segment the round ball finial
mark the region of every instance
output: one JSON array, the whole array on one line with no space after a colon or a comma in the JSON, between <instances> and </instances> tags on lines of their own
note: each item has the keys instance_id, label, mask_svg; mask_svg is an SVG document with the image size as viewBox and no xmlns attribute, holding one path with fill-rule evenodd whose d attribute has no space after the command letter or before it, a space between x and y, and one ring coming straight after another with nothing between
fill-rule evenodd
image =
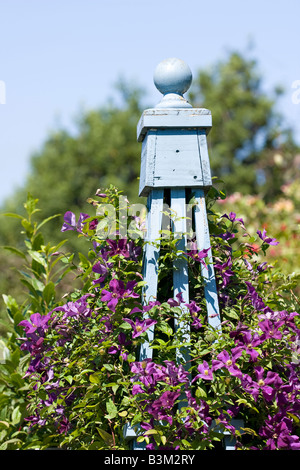
<instances>
[{"instance_id":1,"label":"round ball finial","mask_svg":"<svg viewBox=\"0 0 300 470\"><path fill-rule=\"evenodd\" d=\"M183 61L177 58L168 58L159 63L156 68L154 74L154 83L156 87L164 96L164 97L157 107L192 107L182 96L189 88L192 82L192 73L188 65Z\"/></svg>"},{"instance_id":2,"label":"round ball finial","mask_svg":"<svg viewBox=\"0 0 300 470\"><path fill-rule=\"evenodd\" d=\"M190 69L188 65L183 61L179 59L175 58L168 58L159 63L156 68L154 74L154 81L155 85L159 91L163 94L172 93L183 95L189 88L192 82L192 74Z\"/></svg>"}]
</instances>

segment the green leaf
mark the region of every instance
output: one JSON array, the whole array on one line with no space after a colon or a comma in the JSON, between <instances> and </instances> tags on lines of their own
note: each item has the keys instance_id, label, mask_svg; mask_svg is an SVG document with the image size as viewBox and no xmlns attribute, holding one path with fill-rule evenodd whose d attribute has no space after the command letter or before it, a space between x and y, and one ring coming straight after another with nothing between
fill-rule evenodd
<instances>
[{"instance_id":1,"label":"green leaf","mask_svg":"<svg viewBox=\"0 0 300 470\"><path fill-rule=\"evenodd\" d=\"M20 250L14 247L10 246L3 246L2 248L15 254L18 256L22 257L22 258L26 259L26 255Z\"/></svg>"},{"instance_id":2,"label":"green leaf","mask_svg":"<svg viewBox=\"0 0 300 470\"><path fill-rule=\"evenodd\" d=\"M112 435L111 435L104 430L97 428L97 430L99 434L103 440L108 446L112 446L113 444L113 439Z\"/></svg>"},{"instance_id":3,"label":"green leaf","mask_svg":"<svg viewBox=\"0 0 300 470\"><path fill-rule=\"evenodd\" d=\"M100 384L101 381L100 380L99 373L94 373L89 376L89 381L94 384Z\"/></svg>"},{"instance_id":4,"label":"green leaf","mask_svg":"<svg viewBox=\"0 0 300 470\"><path fill-rule=\"evenodd\" d=\"M24 206L29 216L30 216L38 210L40 209L36 209L36 204L38 203L39 199L34 198L29 192L27 196L27 200L24 204Z\"/></svg>"},{"instance_id":5,"label":"green leaf","mask_svg":"<svg viewBox=\"0 0 300 470\"><path fill-rule=\"evenodd\" d=\"M63 378L66 380L71 386L73 381L73 377L72 375L68 375Z\"/></svg>"},{"instance_id":6,"label":"green leaf","mask_svg":"<svg viewBox=\"0 0 300 470\"><path fill-rule=\"evenodd\" d=\"M33 233L34 229L31 223L26 219L22 219L22 223L21 221L23 227L25 228L26 234L30 239Z\"/></svg>"},{"instance_id":7,"label":"green leaf","mask_svg":"<svg viewBox=\"0 0 300 470\"><path fill-rule=\"evenodd\" d=\"M78 255L80 260L80 263L82 267L87 269L88 267L89 269L90 264L89 260L81 253L79 251Z\"/></svg>"},{"instance_id":8,"label":"green leaf","mask_svg":"<svg viewBox=\"0 0 300 470\"><path fill-rule=\"evenodd\" d=\"M19 406L15 408L14 409L12 413L12 424L15 425L19 423L22 416L22 415L19 409Z\"/></svg>"},{"instance_id":9,"label":"green leaf","mask_svg":"<svg viewBox=\"0 0 300 470\"><path fill-rule=\"evenodd\" d=\"M149 435L159 434L158 433L158 431L154 429L149 429L151 430L147 430L144 434L148 436Z\"/></svg>"},{"instance_id":10,"label":"green leaf","mask_svg":"<svg viewBox=\"0 0 300 470\"><path fill-rule=\"evenodd\" d=\"M120 324L120 328L125 329L130 329L132 328L130 324L126 322L124 322Z\"/></svg>"},{"instance_id":11,"label":"green leaf","mask_svg":"<svg viewBox=\"0 0 300 470\"><path fill-rule=\"evenodd\" d=\"M105 417L109 419L111 419L115 418L118 413L117 407L116 406L110 398L106 404L106 409L108 413Z\"/></svg>"},{"instance_id":12,"label":"green leaf","mask_svg":"<svg viewBox=\"0 0 300 470\"><path fill-rule=\"evenodd\" d=\"M39 230L43 225L47 223L51 220L60 216L62 215L60 214L56 214L54 215L49 217L45 219L37 226L36 230Z\"/></svg>"},{"instance_id":13,"label":"green leaf","mask_svg":"<svg viewBox=\"0 0 300 470\"><path fill-rule=\"evenodd\" d=\"M46 268L47 266L47 262L43 256L42 255L42 254L37 251L29 250L28 251L28 252L31 258L35 260L36 262L40 264L44 267Z\"/></svg>"},{"instance_id":14,"label":"green leaf","mask_svg":"<svg viewBox=\"0 0 300 470\"><path fill-rule=\"evenodd\" d=\"M168 336L171 336L173 334L173 330L166 321L162 321L157 325L157 329L158 329Z\"/></svg>"},{"instance_id":15,"label":"green leaf","mask_svg":"<svg viewBox=\"0 0 300 470\"><path fill-rule=\"evenodd\" d=\"M7 217L18 218L22 220L23 220L24 217L18 214L12 213L2 213L4 214L0 214Z\"/></svg>"},{"instance_id":16,"label":"green leaf","mask_svg":"<svg viewBox=\"0 0 300 470\"><path fill-rule=\"evenodd\" d=\"M237 312L232 309L224 311L225 316L226 316L233 319L238 320L239 318L239 314L238 316Z\"/></svg>"},{"instance_id":17,"label":"green leaf","mask_svg":"<svg viewBox=\"0 0 300 470\"><path fill-rule=\"evenodd\" d=\"M12 375L11 373L10 379L11 383L15 385L19 388L23 387L24 385L24 380L21 376L21 375L17 373L13 373Z\"/></svg>"},{"instance_id":18,"label":"green leaf","mask_svg":"<svg viewBox=\"0 0 300 470\"><path fill-rule=\"evenodd\" d=\"M205 388L203 388L199 386L198 386L196 390L195 394L197 398L207 398L207 394Z\"/></svg>"},{"instance_id":19,"label":"green leaf","mask_svg":"<svg viewBox=\"0 0 300 470\"><path fill-rule=\"evenodd\" d=\"M48 305L55 296L55 285L51 280L45 287L43 291L43 298Z\"/></svg>"}]
</instances>

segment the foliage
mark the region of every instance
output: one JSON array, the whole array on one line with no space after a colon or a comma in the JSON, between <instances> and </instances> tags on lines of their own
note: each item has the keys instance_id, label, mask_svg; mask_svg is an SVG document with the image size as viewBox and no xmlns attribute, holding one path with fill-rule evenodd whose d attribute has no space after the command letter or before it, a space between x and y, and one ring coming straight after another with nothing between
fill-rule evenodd
<instances>
[{"instance_id":1,"label":"foliage","mask_svg":"<svg viewBox=\"0 0 300 470\"><path fill-rule=\"evenodd\" d=\"M65 214L62 232L76 231L82 244L88 243L88 255L79 254L80 262L75 267L73 254L60 253L61 247L44 243L38 227L33 220L37 201L30 196L26 204L29 217L20 219L25 231L28 269L19 273L29 290L27 302L20 307L12 297L6 296L5 301L15 329L4 343L6 359L1 366L1 449L46 449L52 447L67 449L126 449L131 446L124 432L130 424L136 431L138 441L149 449L218 449L226 433L235 437L239 449L300 449L299 342L299 317L296 311L298 301L291 285L285 286L285 276L274 281L271 267L259 258L278 242L260 226L254 236L248 234L243 220L232 211L226 214L215 212L215 199L224 199L224 194L213 187L207 196L211 242L222 319L221 330L214 330L208 323L201 270L208 261L205 251L178 252L176 242L172 237L163 238L158 297L147 305L143 304L142 249L144 245L142 220L129 218L130 228L127 238L121 238L109 230L108 219L101 215L81 213L77 218L71 210ZM190 303L183 307L180 294L175 298L166 296L165 281L169 279L170 265L178 255L188 258L190 273ZM89 200L92 208L97 210L104 202L120 209L120 193L113 186ZM61 298L55 297L61 279L69 269L75 272L82 284ZM139 361L139 349L148 339L148 330L155 327L155 338L150 344L154 358ZM244 420L240 428L234 428L234 419ZM175 321L180 320L180 327L175 329ZM188 361L184 361L187 348L189 352ZM190 337L185 336L190 327Z\"/></svg>"},{"instance_id":2,"label":"foliage","mask_svg":"<svg viewBox=\"0 0 300 470\"><path fill-rule=\"evenodd\" d=\"M281 276L282 272L289 276L291 284L295 287L299 286L300 258L299 248L300 206L300 187L299 180L295 179L294 181L283 186L281 196L274 201L267 203L259 195L243 195L240 193L233 193L227 199L218 201L219 209L225 212L234 207L236 212L242 217L247 227L247 231L252 235L255 235L257 226L271 233L279 242L279 246L271 246L263 259L272 265L278 276ZM253 243L252 248L259 248L259 245Z\"/></svg>"},{"instance_id":3,"label":"foliage","mask_svg":"<svg viewBox=\"0 0 300 470\"><path fill-rule=\"evenodd\" d=\"M292 131L284 122L283 117L278 110L280 100L283 90L278 87L273 90L272 94L267 95L264 91L263 78L260 72L257 61L237 52L232 52L227 59L216 62L211 67L204 70L200 70L194 81L193 89L190 95L194 107L204 107L212 110L213 126L209 134L211 167L214 174L225 181L228 193L239 192L244 195L250 195L261 194L266 201L273 201L281 192L280 187L299 176L299 167L295 158L297 150Z\"/></svg>"}]
</instances>

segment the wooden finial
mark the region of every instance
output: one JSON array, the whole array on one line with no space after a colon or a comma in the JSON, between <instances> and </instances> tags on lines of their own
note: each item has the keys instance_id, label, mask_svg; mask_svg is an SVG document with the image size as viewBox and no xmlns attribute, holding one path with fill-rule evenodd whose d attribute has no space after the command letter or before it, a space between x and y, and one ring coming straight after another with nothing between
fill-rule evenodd
<instances>
[{"instance_id":1,"label":"wooden finial","mask_svg":"<svg viewBox=\"0 0 300 470\"><path fill-rule=\"evenodd\" d=\"M161 101L156 106L156 108L190 108L193 106L182 96L189 88L192 82L192 73L188 65L183 61L177 58L168 58L159 63L156 68L154 74L154 83L157 89L164 95Z\"/></svg>"}]
</instances>

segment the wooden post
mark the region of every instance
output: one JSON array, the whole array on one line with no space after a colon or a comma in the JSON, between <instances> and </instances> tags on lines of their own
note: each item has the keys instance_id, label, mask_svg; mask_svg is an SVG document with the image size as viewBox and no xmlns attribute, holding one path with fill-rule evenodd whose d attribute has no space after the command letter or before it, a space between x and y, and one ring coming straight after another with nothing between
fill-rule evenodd
<instances>
[{"instance_id":1,"label":"wooden post","mask_svg":"<svg viewBox=\"0 0 300 470\"><path fill-rule=\"evenodd\" d=\"M165 190L169 189L171 194L171 210L177 214L178 221L173 222L173 229L179 240L178 249L186 251L187 247L186 232L186 191L191 188L194 192L197 205L195 212L195 228L197 244L197 248L201 250L210 248L210 240L205 202L205 191L212 185L208 151L207 146L207 137L212 125L211 111L204 108L193 108L183 96L190 86L192 81L192 75L188 66L182 60L172 58L163 61L158 65L154 73L154 83L163 96L162 100L153 108L144 111L137 127L137 135L138 141L142 142L142 148L139 195L148 197L147 242L156 241L156 246L147 244L145 249L144 258L145 302L155 299L157 291L157 278L159 258L159 230L161 230L161 214ZM208 321L214 328L220 328L220 319L217 292L211 254L209 250L209 263L208 268L202 268L202 275L205 282L205 296L207 305ZM189 302L187 261L179 259L174 264L173 282L174 288L174 297L180 291L183 297L183 304Z\"/></svg>"},{"instance_id":2,"label":"wooden post","mask_svg":"<svg viewBox=\"0 0 300 470\"><path fill-rule=\"evenodd\" d=\"M163 61L158 65L154 73L154 83L163 96L162 100L153 108L144 111L137 126L137 140L142 143L139 195L148 197L147 233L143 263L143 270L145 285L143 298L145 304L152 300L156 300L157 292L160 245L160 231L162 227L162 214L165 191L170 191L171 210L178 216L173 223L172 229L178 241L178 250L187 251L186 226L186 190L193 190L197 204L194 215L197 250L210 249L210 239L205 202L205 191L212 185L207 143L207 137L212 125L211 111L204 108L193 108L183 96L190 87L192 80L192 74L188 66L180 59L172 58ZM211 250L209 250L209 264L200 271L204 281L204 294L206 299L208 323L215 329L221 329L218 299ZM184 304L189 303L189 277L187 261L181 257L174 261L173 275L174 299L178 293L182 294L182 311L186 308ZM151 342L154 337L154 328L149 333L149 343L144 344L140 352L140 360L152 357ZM177 351L177 361L184 364L189 358L188 349ZM175 319L175 328L181 326L180 316ZM189 339L189 328L185 329L184 333L187 343ZM133 449L140 449L144 446L134 442ZM128 427L128 437L132 439L132 430Z\"/></svg>"}]
</instances>

